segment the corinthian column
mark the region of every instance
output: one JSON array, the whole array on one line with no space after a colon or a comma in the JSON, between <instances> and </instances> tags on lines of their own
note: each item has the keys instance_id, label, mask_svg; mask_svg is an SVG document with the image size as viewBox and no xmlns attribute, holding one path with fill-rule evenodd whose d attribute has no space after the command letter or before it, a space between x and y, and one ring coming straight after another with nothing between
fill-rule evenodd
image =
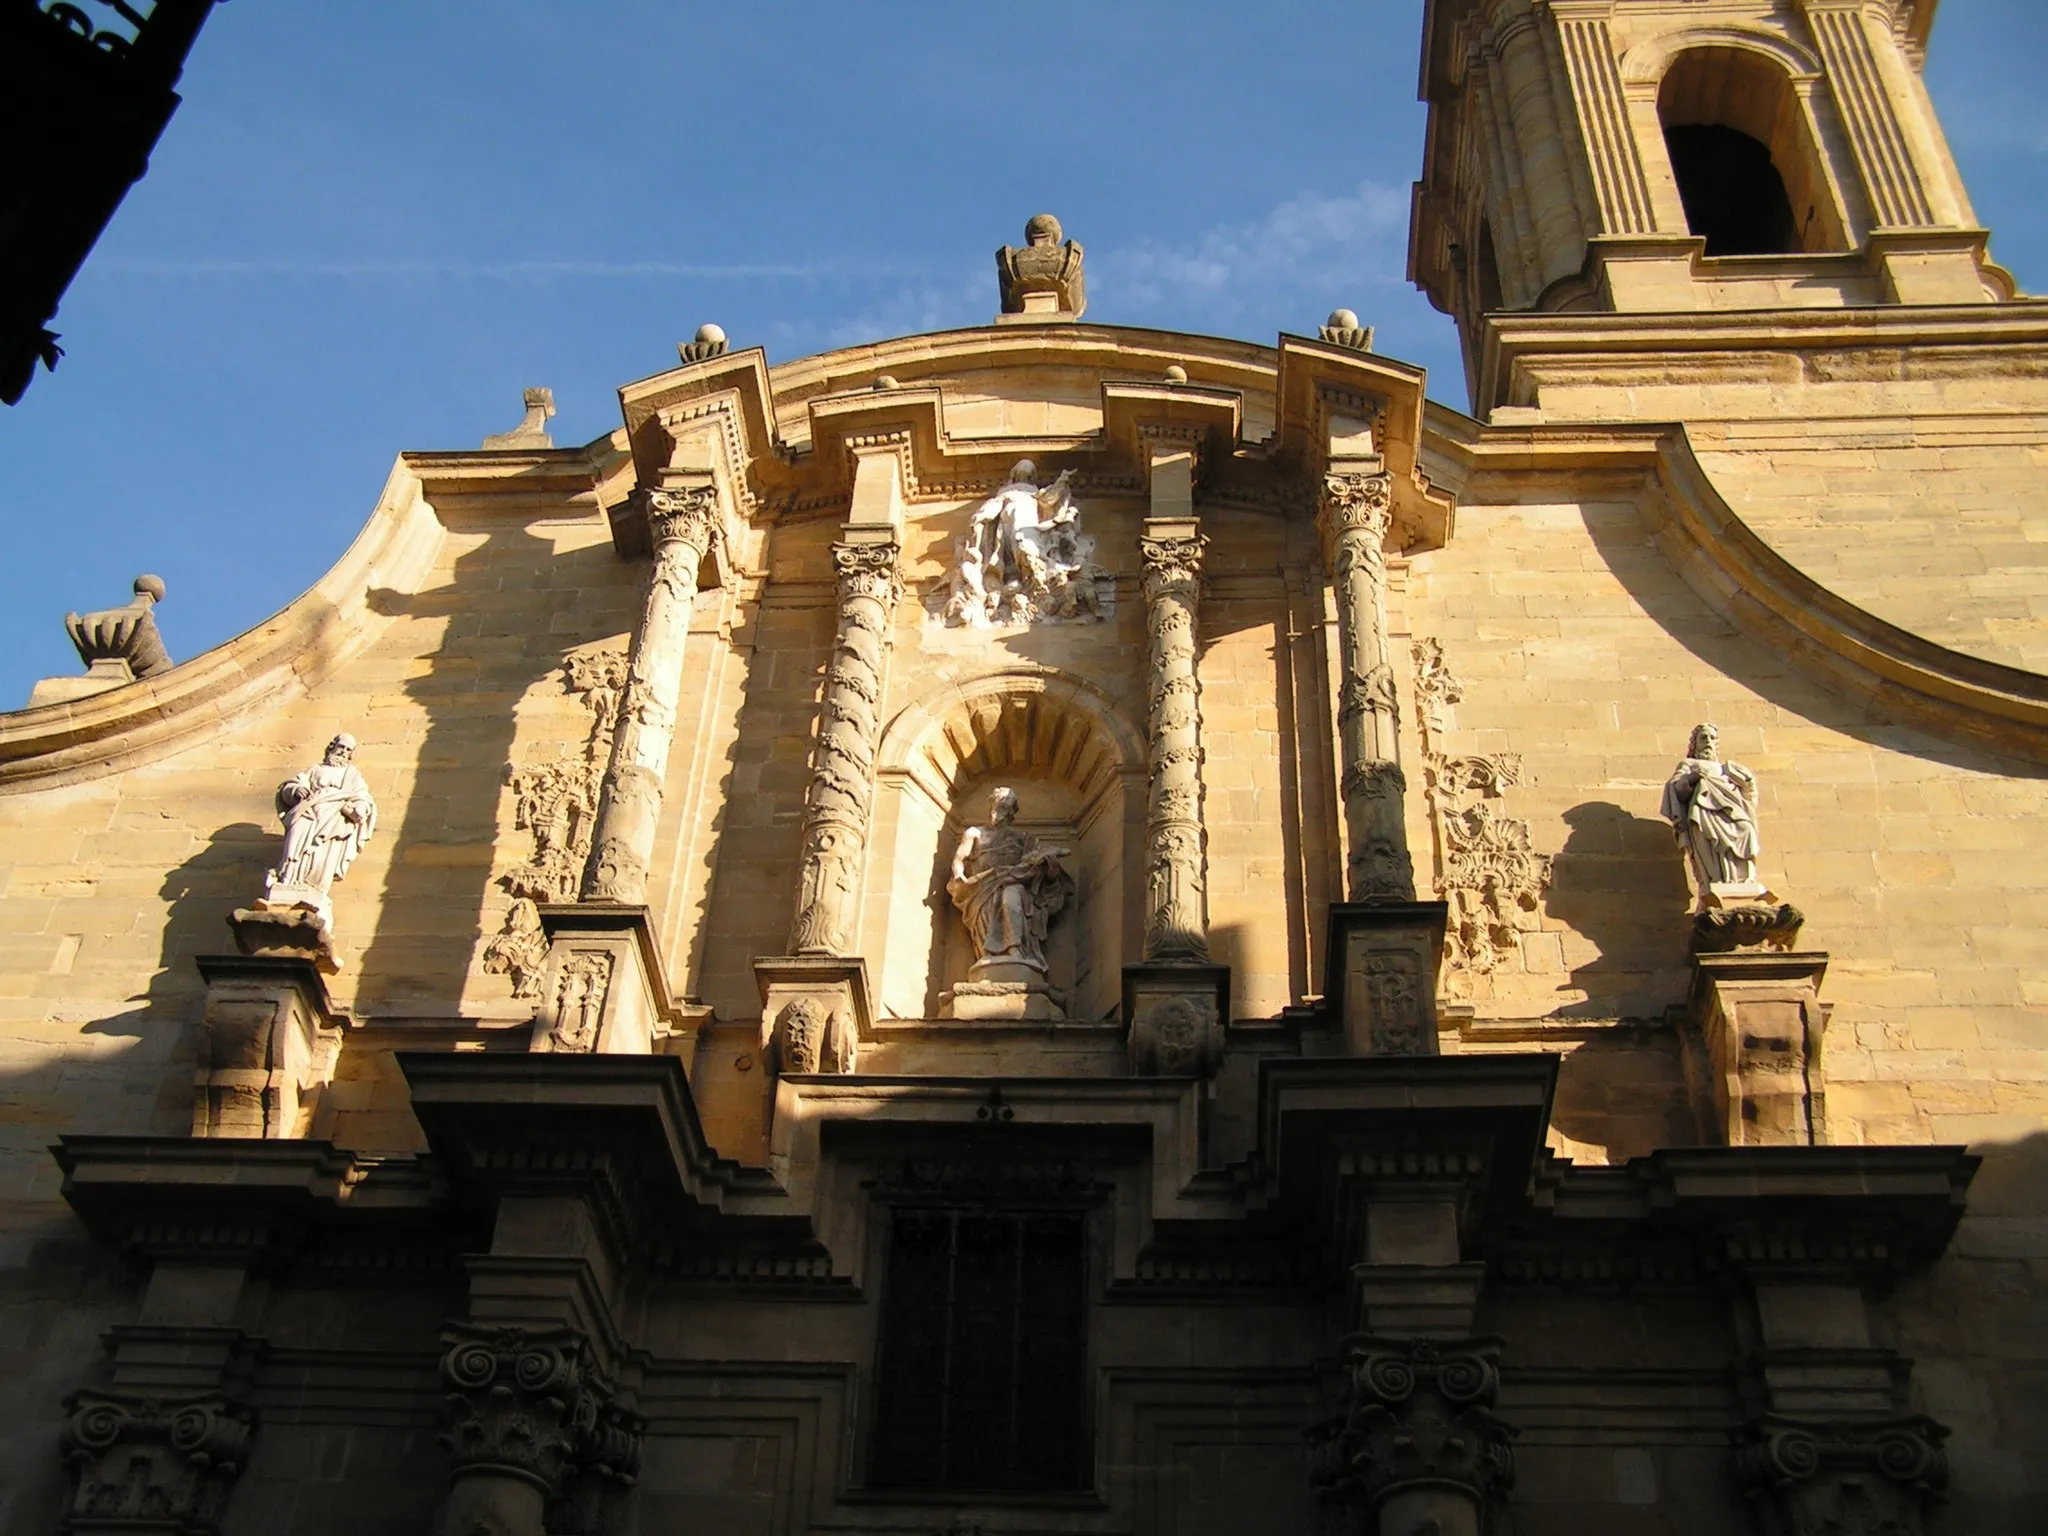
<instances>
[{"instance_id":1,"label":"corinthian column","mask_svg":"<svg viewBox=\"0 0 2048 1536\"><path fill-rule=\"evenodd\" d=\"M1199 690L1195 666L1195 627L1201 559L1206 542L1189 522L1151 520L1141 543L1149 633L1149 768L1145 960L1209 961L1206 935Z\"/></svg>"},{"instance_id":2,"label":"corinthian column","mask_svg":"<svg viewBox=\"0 0 2048 1536\"><path fill-rule=\"evenodd\" d=\"M797 909L789 938L789 952L796 956L851 955L855 899L869 831L883 666L890 641L890 617L903 589L898 568L899 544L892 542L834 544L832 554L838 574L838 618L835 645L827 675L805 815L802 874Z\"/></svg>"},{"instance_id":3,"label":"corinthian column","mask_svg":"<svg viewBox=\"0 0 2048 1536\"><path fill-rule=\"evenodd\" d=\"M685 645L697 584L697 572L719 524L717 486L708 483L649 490L644 496L655 559L634 644L582 892L585 902L642 903L661 811L664 783L677 710Z\"/></svg>"},{"instance_id":4,"label":"corinthian column","mask_svg":"<svg viewBox=\"0 0 2048 1536\"><path fill-rule=\"evenodd\" d=\"M1414 901L1415 889L1404 819L1405 778L1396 760L1397 699L1386 643L1384 542L1391 522L1390 476L1383 472L1333 472L1326 475L1323 509L1336 600L1342 672L1338 713L1342 791L1349 848L1346 888L1351 902Z\"/></svg>"}]
</instances>

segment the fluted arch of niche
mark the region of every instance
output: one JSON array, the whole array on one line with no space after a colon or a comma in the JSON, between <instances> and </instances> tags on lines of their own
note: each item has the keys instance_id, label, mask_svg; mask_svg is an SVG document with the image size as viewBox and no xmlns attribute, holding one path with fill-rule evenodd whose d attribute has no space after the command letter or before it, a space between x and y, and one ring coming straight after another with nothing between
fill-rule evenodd
<instances>
[{"instance_id":1,"label":"fluted arch of niche","mask_svg":"<svg viewBox=\"0 0 2048 1536\"><path fill-rule=\"evenodd\" d=\"M1020 790L1022 822L1058 819L1062 836L1071 834L1078 891L1074 910L1063 916L1071 985L1070 1016L1079 1022L1108 1016L1119 1006L1122 963L1137 958L1142 910L1145 748L1125 706L1086 679L1018 668L957 683L904 707L887 724L880 743L865 938L884 1018L935 1017L945 989L960 978L963 933L944 890L946 866L961 828L983 815L987 790L1005 782Z\"/></svg>"}]
</instances>

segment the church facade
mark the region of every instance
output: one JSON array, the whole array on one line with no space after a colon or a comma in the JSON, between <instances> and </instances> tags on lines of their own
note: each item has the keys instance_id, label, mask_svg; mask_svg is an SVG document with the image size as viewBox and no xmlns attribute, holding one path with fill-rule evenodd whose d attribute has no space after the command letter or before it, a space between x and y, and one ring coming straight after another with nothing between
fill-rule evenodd
<instances>
[{"instance_id":1,"label":"church facade","mask_svg":"<svg viewBox=\"0 0 2048 1536\"><path fill-rule=\"evenodd\" d=\"M16 1400L0 1439L0 1526L64 1533L1315 1533L1470 1536L2027 1533L2048 1511L2048 513L2048 313L1991 260L1919 75L1933 0L1427 0L1411 273L1464 338L1471 412L1448 409L1348 311L1268 345L1089 323L1083 247L1044 214L998 254L995 321L774 364L707 325L668 372L623 385L618 431L556 448L539 389L521 426L474 451L402 453L360 538L313 590L256 631L174 664L150 617L164 584L69 624L86 669L0 719L0 1097L6 1102L0 1345Z\"/></svg>"}]
</instances>

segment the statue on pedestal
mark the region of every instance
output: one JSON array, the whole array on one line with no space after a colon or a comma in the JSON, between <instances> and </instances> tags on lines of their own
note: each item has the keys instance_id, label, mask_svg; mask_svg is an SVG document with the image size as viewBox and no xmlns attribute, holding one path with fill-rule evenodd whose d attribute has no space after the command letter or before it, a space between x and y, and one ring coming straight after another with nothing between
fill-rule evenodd
<instances>
[{"instance_id":1,"label":"statue on pedestal","mask_svg":"<svg viewBox=\"0 0 2048 1536\"><path fill-rule=\"evenodd\" d=\"M357 743L350 734L339 733L329 742L321 764L296 774L278 787L275 805L285 829L284 845L277 866L266 873L264 903L271 907L301 907L318 913L324 926L330 910L329 893L332 883L343 876L375 829L378 808L360 772L352 765Z\"/></svg>"},{"instance_id":2,"label":"statue on pedestal","mask_svg":"<svg viewBox=\"0 0 2048 1536\"><path fill-rule=\"evenodd\" d=\"M1758 881L1756 867L1761 846L1756 817L1757 782L1750 770L1718 757L1718 729L1704 722L1692 730L1685 759L1675 768L1665 788L1661 809L1688 858L1697 884L1699 912L1734 901L1766 900L1771 893Z\"/></svg>"},{"instance_id":3,"label":"statue on pedestal","mask_svg":"<svg viewBox=\"0 0 2048 1536\"><path fill-rule=\"evenodd\" d=\"M947 889L975 941L977 974L993 964L1015 965L1045 972L1044 942L1050 921L1073 895L1074 883L1059 862L1070 850L1044 847L1014 825L1019 803L1015 790L1001 786L992 793L990 825L969 826L956 848Z\"/></svg>"}]
</instances>

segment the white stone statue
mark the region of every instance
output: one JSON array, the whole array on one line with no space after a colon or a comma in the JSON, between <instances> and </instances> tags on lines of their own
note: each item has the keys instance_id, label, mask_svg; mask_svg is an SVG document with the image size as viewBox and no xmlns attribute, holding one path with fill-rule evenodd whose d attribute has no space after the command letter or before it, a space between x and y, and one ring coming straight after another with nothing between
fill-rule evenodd
<instances>
[{"instance_id":1,"label":"white stone statue","mask_svg":"<svg viewBox=\"0 0 2048 1536\"><path fill-rule=\"evenodd\" d=\"M1043 975L1045 968L1045 941L1049 923L1073 897L1074 883L1059 862L1070 850L1045 847L1014 826L1019 800L1015 790L1001 786L993 791L989 824L968 827L955 850L947 888L975 943L977 977L1008 973L1007 979L1023 979L1011 971L1012 966Z\"/></svg>"},{"instance_id":2,"label":"white stone statue","mask_svg":"<svg viewBox=\"0 0 2048 1536\"><path fill-rule=\"evenodd\" d=\"M351 763L358 744L352 736L340 732L329 742L321 764L298 773L278 787L275 804L285 829L284 847L276 867L266 873L264 903L271 907L296 907L314 911L324 928L330 914L329 891L333 882L343 876L374 831L378 808L361 774Z\"/></svg>"},{"instance_id":3,"label":"white stone statue","mask_svg":"<svg viewBox=\"0 0 2048 1536\"><path fill-rule=\"evenodd\" d=\"M1685 756L1667 782L1661 808L1688 857L1698 890L1697 912L1732 901L1767 900L1771 894L1757 878L1756 865L1761 849L1756 817L1757 783L1750 770L1718 757L1718 729L1704 722L1693 729Z\"/></svg>"},{"instance_id":4,"label":"white stone statue","mask_svg":"<svg viewBox=\"0 0 2048 1536\"><path fill-rule=\"evenodd\" d=\"M957 544L955 565L947 580L942 617L947 624L983 627L993 624L1102 618L1106 613L1106 573L1094 561L1095 540L1079 532L1079 508L1070 491L1072 471L1064 471L1046 488L1036 485L1034 463L1025 459L1015 464L1008 480L971 515L969 530Z\"/></svg>"}]
</instances>

